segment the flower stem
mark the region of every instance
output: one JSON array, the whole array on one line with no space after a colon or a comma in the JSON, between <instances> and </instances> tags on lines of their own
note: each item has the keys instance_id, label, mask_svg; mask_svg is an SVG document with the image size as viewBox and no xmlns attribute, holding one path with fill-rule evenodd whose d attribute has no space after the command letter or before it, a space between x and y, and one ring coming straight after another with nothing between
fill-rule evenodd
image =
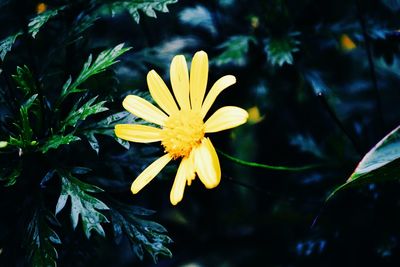
<instances>
[{"instance_id":1,"label":"flower stem","mask_svg":"<svg viewBox=\"0 0 400 267\"><path fill-rule=\"evenodd\" d=\"M265 169L283 171L292 171L294 172L299 171L303 171L312 169L316 168L320 166L319 164L314 164L297 167L280 166L276 166L264 164L253 162L245 161L225 153L218 149L217 148L217 152L224 157L236 163L241 165Z\"/></svg>"}]
</instances>

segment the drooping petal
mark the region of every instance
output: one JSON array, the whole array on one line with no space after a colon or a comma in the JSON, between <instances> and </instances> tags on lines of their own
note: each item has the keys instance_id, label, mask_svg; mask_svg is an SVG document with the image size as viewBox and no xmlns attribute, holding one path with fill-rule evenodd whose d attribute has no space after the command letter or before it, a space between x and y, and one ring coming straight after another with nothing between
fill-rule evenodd
<instances>
[{"instance_id":1,"label":"drooping petal","mask_svg":"<svg viewBox=\"0 0 400 267\"><path fill-rule=\"evenodd\" d=\"M188 158L183 158L178 168L176 176L170 193L170 200L173 205L175 205L182 200L184 192L187 176L190 171L189 171L188 167L189 161L188 163Z\"/></svg>"},{"instance_id":2,"label":"drooping petal","mask_svg":"<svg viewBox=\"0 0 400 267\"><path fill-rule=\"evenodd\" d=\"M135 95L128 95L124 100L122 104L124 108L134 115L143 119L149 122L150 122L163 126L166 119L168 118L166 114L146 100L142 98Z\"/></svg>"},{"instance_id":3,"label":"drooping petal","mask_svg":"<svg viewBox=\"0 0 400 267\"><path fill-rule=\"evenodd\" d=\"M193 149L192 152L189 154L187 166L188 173L186 178L187 180L187 185L190 186L192 182L195 178L196 174L195 171L194 154Z\"/></svg>"},{"instance_id":4,"label":"drooping petal","mask_svg":"<svg viewBox=\"0 0 400 267\"><path fill-rule=\"evenodd\" d=\"M226 106L217 110L205 123L205 132L208 133L216 132L236 127L240 125L245 123L248 117L247 111L241 108L233 106Z\"/></svg>"},{"instance_id":5,"label":"drooping petal","mask_svg":"<svg viewBox=\"0 0 400 267\"><path fill-rule=\"evenodd\" d=\"M115 132L116 136L122 139L133 142L146 143L161 141L161 134L162 130L161 129L149 126L136 124L117 124L115 127Z\"/></svg>"},{"instance_id":6,"label":"drooping petal","mask_svg":"<svg viewBox=\"0 0 400 267\"><path fill-rule=\"evenodd\" d=\"M236 83L236 79L235 76L231 75L226 75L217 80L212 87L207 95L203 104L201 108L201 114L202 118L204 118L217 97L223 90L232 85Z\"/></svg>"},{"instance_id":7,"label":"drooping petal","mask_svg":"<svg viewBox=\"0 0 400 267\"><path fill-rule=\"evenodd\" d=\"M201 107L204 97L206 89L208 77L208 58L207 54L203 51L199 51L194 55L191 66L190 73L190 97L192 110L200 111Z\"/></svg>"},{"instance_id":8,"label":"drooping petal","mask_svg":"<svg viewBox=\"0 0 400 267\"><path fill-rule=\"evenodd\" d=\"M168 88L162 79L157 73L156 71L152 70L148 73L147 78L147 82L151 96L156 102L166 113L170 115L177 112L178 108L173 97Z\"/></svg>"},{"instance_id":9,"label":"drooping petal","mask_svg":"<svg viewBox=\"0 0 400 267\"><path fill-rule=\"evenodd\" d=\"M181 109L186 110L190 110L189 89L189 77L187 65L184 55L179 55L174 57L171 63L170 70L170 76L172 88L176 99Z\"/></svg>"},{"instance_id":10,"label":"drooping petal","mask_svg":"<svg viewBox=\"0 0 400 267\"><path fill-rule=\"evenodd\" d=\"M219 184L221 177L221 171L218 157L214 147L211 142L208 138L203 138L202 142L199 147L195 148L194 153L195 170L203 184L204 184L206 188L210 189L215 187Z\"/></svg>"},{"instance_id":11,"label":"drooping petal","mask_svg":"<svg viewBox=\"0 0 400 267\"><path fill-rule=\"evenodd\" d=\"M167 164L172 159L169 154L165 154L165 155L161 157L148 166L134 181L131 186L131 190L133 194L137 193L153 179Z\"/></svg>"}]
</instances>

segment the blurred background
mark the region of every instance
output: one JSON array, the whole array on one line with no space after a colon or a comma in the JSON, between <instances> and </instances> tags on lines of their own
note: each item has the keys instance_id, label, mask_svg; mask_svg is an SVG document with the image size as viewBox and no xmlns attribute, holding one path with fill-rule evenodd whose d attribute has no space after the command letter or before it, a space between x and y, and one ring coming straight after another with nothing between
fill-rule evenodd
<instances>
[{"instance_id":1,"label":"blurred background","mask_svg":"<svg viewBox=\"0 0 400 267\"><path fill-rule=\"evenodd\" d=\"M221 155L222 183L214 190L206 190L197 178L186 190L183 201L173 207L168 200L177 165L171 164L136 196L130 193L130 183L150 163L163 153L158 145L131 144L129 149L120 146L109 136L99 136L100 151L96 155L85 140L70 148L74 153L60 156L58 164L65 165L82 164L81 157L94 174L83 179L101 188L114 199L156 211L150 218L164 226L173 242L166 245L172 252L172 258L160 255L156 263L146 251L141 261L126 236L114 241L111 224L104 224L105 238L93 233L89 240L79 231L71 228L66 209L56 216L63 226L53 226L58 232L63 245L54 245L58 252L58 266L280 266L398 266L400 262L400 185L397 179L382 183L373 182L338 192L331 200L325 201L335 188L346 182L364 155L400 122L400 63L399 58L400 30L400 0L343 1L289 0L246 1L242 0L176 1L52 1L44 2L3 0L0 4L0 39L26 29L30 19L44 12L59 9L58 15L50 18L34 38L22 34L12 45L1 65L2 75L10 78L18 66L26 64L33 69L51 102L59 92L63 81L70 75L76 77L89 56L123 43L131 49L118 58L119 62L85 83L90 92L106 102L109 114L123 111L121 103L127 94L147 95L148 91L145 78L149 70L155 69L169 85L169 65L174 55L183 54L189 62L196 51L205 50L210 59L209 88L221 76L229 74L236 76L237 83L222 93L213 106L214 110L225 105L235 105L247 109L250 115L248 123L235 129L209 135L217 149L242 160L267 164L297 167L314 164L319 166L305 171L277 171L240 165ZM15 216L15 220L5 220L2 224L1 247L7 247L12 239L5 232L19 231L13 225L20 215L11 212L16 201L1 205L4 217ZM4 266L26 266L20 242L15 237L14 243L21 251L9 256L0 253ZM11 195L29 194L29 187L10 191L9 187L1 190L3 201ZM58 189L46 198L48 209L54 212ZM43 176L46 172L30 169L22 174ZM143 8L130 9L128 2L145 4ZM11 113L3 106L1 112L3 119ZM3 78L1 91L7 87L7 78ZM10 158L2 156L2 163L5 167ZM57 188L58 183L51 180L49 185ZM75 99L69 99L66 105L72 106ZM3 129L3 141L8 135ZM77 34L68 40L74 30Z\"/></svg>"}]
</instances>

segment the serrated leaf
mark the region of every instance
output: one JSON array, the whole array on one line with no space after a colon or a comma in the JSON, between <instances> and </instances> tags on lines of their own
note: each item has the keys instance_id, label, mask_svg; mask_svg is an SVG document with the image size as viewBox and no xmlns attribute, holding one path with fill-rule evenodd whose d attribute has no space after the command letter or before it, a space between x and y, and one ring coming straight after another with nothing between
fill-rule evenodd
<instances>
[{"instance_id":1,"label":"serrated leaf","mask_svg":"<svg viewBox=\"0 0 400 267\"><path fill-rule=\"evenodd\" d=\"M217 65L230 64L234 64L239 66L243 66L246 62L246 58L250 42L256 42L256 40L253 36L241 35L236 35L231 37L218 47L224 51L212 61Z\"/></svg>"},{"instance_id":2,"label":"serrated leaf","mask_svg":"<svg viewBox=\"0 0 400 267\"><path fill-rule=\"evenodd\" d=\"M22 35L22 32L19 32L15 34L7 37L4 39L0 41L0 57L3 62L4 60L4 59L8 52L11 51L12 47L16 40L18 36Z\"/></svg>"},{"instance_id":3,"label":"serrated leaf","mask_svg":"<svg viewBox=\"0 0 400 267\"><path fill-rule=\"evenodd\" d=\"M51 149L57 149L59 146L64 145L71 144L69 143L81 140L79 137L75 136L72 133L64 136L62 135L52 135L40 149L43 152L41 153L46 153Z\"/></svg>"},{"instance_id":4,"label":"serrated leaf","mask_svg":"<svg viewBox=\"0 0 400 267\"><path fill-rule=\"evenodd\" d=\"M104 71L109 67L114 64L119 62L115 59L132 48L124 48L123 46L124 44L122 43L111 49L106 49L108 50L103 51L97 56L96 60L92 63L92 55L89 56L76 80L72 83L71 77L67 80L62 89L61 96L59 101L61 101L68 95L72 93L81 92L85 90L77 88L90 77Z\"/></svg>"},{"instance_id":5,"label":"serrated leaf","mask_svg":"<svg viewBox=\"0 0 400 267\"><path fill-rule=\"evenodd\" d=\"M93 104L97 98L97 96L89 100L78 109L75 106L68 115L66 119L61 123L62 127L61 131L64 131L66 127L70 126L74 127L77 125L78 121L84 121L88 116L92 115L108 110L108 108L104 107L104 105L106 101L103 101Z\"/></svg>"},{"instance_id":6,"label":"serrated leaf","mask_svg":"<svg viewBox=\"0 0 400 267\"><path fill-rule=\"evenodd\" d=\"M86 193L96 193L103 192L103 190L93 185L82 182L70 174L63 171L58 171L62 181L62 186L61 193L58 200L55 213L57 214L64 208L68 198L71 200L71 211L70 216L74 230L78 226L79 216L81 219L82 225L85 235L89 239L93 230L105 238L105 233L101 223L108 223L108 219L100 212L97 210L109 210L108 206L98 199Z\"/></svg>"},{"instance_id":7,"label":"serrated leaf","mask_svg":"<svg viewBox=\"0 0 400 267\"><path fill-rule=\"evenodd\" d=\"M65 8L66 7L61 7L53 10L48 10L42 13L31 19L28 25L28 31L32 36L34 39L41 28L48 20L57 15L59 11Z\"/></svg>"},{"instance_id":8,"label":"serrated leaf","mask_svg":"<svg viewBox=\"0 0 400 267\"><path fill-rule=\"evenodd\" d=\"M152 257L156 264L159 255L171 257L172 255L171 251L165 246L173 241L165 234L167 231L163 226L155 222L143 219L135 215L145 216L154 213L151 211L147 211L145 208L133 207L120 203L115 203L111 212L111 217L116 240L119 240L122 234L125 234L129 239L132 245L132 248L135 254L142 260L145 249Z\"/></svg>"},{"instance_id":9,"label":"serrated leaf","mask_svg":"<svg viewBox=\"0 0 400 267\"><path fill-rule=\"evenodd\" d=\"M30 249L30 256L31 266L35 267L52 266L57 266L56 261L58 257L58 253L54 246L54 245L62 243L57 233L52 229L48 226L48 221L54 221L55 219L53 215L48 211L36 211L28 227L28 234L29 240L28 244Z\"/></svg>"},{"instance_id":10,"label":"serrated leaf","mask_svg":"<svg viewBox=\"0 0 400 267\"><path fill-rule=\"evenodd\" d=\"M25 96L27 95L31 95L37 92L35 81L31 72L29 68L25 65L21 66L23 67L17 67L17 73L14 75L12 75L13 79L17 82L17 86Z\"/></svg>"},{"instance_id":11,"label":"serrated leaf","mask_svg":"<svg viewBox=\"0 0 400 267\"><path fill-rule=\"evenodd\" d=\"M267 54L267 59L270 64L275 65L281 66L284 64L293 64L293 53L299 50L298 45L301 43L295 38L301 33L297 32L293 32L284 37L272 37L265 40L265 45L264 49Z\"/></svg>"},{"instance_id":12,"label":"serrated leaf","mask_svg":"<svg viewBox=\"0 0 400 267\"><path fill-rule=\"evenodd\" d=\"M148 16L156 18L156 11L165 13L169 11L167 5L172 4L177 2L177 0L141 0L139 1L117 1L113 3L108 5L108 7L111 11L112 15L118 14L126 10L132 17L136 23L139 23L140 17L139 10Z\"/></svg>"},{"instance_id":13,"label":"serrated leaf","mask_svg":"<svg viewBox=\"0 0 400 267\"><path fill-rule=\"evenodd\" d=\"M398 126L375 145L362 159L352 174L344 184L335 189L328 199L340 190L346 187L353 186L369 182L376 182L390 180L395 180L400 178L400 126Z\"/></svg>"}]
</instances>

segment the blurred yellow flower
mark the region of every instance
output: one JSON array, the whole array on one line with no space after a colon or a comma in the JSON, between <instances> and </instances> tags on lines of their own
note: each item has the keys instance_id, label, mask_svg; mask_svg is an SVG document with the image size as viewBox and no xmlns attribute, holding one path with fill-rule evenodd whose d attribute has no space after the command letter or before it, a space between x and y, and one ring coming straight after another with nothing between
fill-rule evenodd
<instances>
[{"instance_id":1,"label":"blurred yellow flower","mask_svg":"<svg viewBox=\"0 0 400 267\"><path fill-rule=\"evenodd\" d=\"M350 37L346 34L342 34L340 38L340 44L342 49L346 51L350 51L356 48L356 45Z\"/></svg>"},{"instance_id":2,"label":"blurred yellow flower","mask_svg":"<svg viewBox=\"0 0 400 267\"><path fill-rule=\"evenodd\" d=\"M47 5L45 3L41 2L42 3L38 3L36 7L36 10L37 14L40 14L46 11L47 9Z\"/></svg>"},{"instance_id":3,"label":"blurred yellow flower","mask_svg":"<svg viewBox=\"0 0 400 267\"><path fill-rule=\"evenodd\" d=\"M248 114L244 109L233 106L226 106L219 109L204 122L207 113L217 97L222 91L236 82L236 78L231 75L224 76L215 82L207 96L205 97L208 75L208 55L203 51L198 51L193 58L190 70L190 80L186 61L184 55L178 55L173 58L170 68L170 74L173 96L161 77L153 69L147 74L147 82L151 96L161 109L142 98L134 95L128 95L123 102L124 108L136 116L161 127L157 127L134 124L120 124L115 126L115 133L119 138L133 142L148 143L160 141L166 153L147 167L133 182L131 188L132 193L136 194L154 178L172 159L182 158L170 194L170 202L175 205L182 200L186 183L190 185L197 175L206 188L214 188L220 183L221 173L219 161L216 151L209 138L205 137L206 133L218 132L238 126L246 122Z\"/></svg>"},{"instance_id":4,"label":"blurred yellow flower","mask_svg":"<svg viewBox=\"0 0 400 267\"><path fill-rule=\"evenodd\" d=\"M254 124L258 123L264 119L264 116L261 116L259 108L256 106L250 107L252 108L247 109L248 115L249 113L248 122L250 124Z\"/></svg>"}]
</instances>

